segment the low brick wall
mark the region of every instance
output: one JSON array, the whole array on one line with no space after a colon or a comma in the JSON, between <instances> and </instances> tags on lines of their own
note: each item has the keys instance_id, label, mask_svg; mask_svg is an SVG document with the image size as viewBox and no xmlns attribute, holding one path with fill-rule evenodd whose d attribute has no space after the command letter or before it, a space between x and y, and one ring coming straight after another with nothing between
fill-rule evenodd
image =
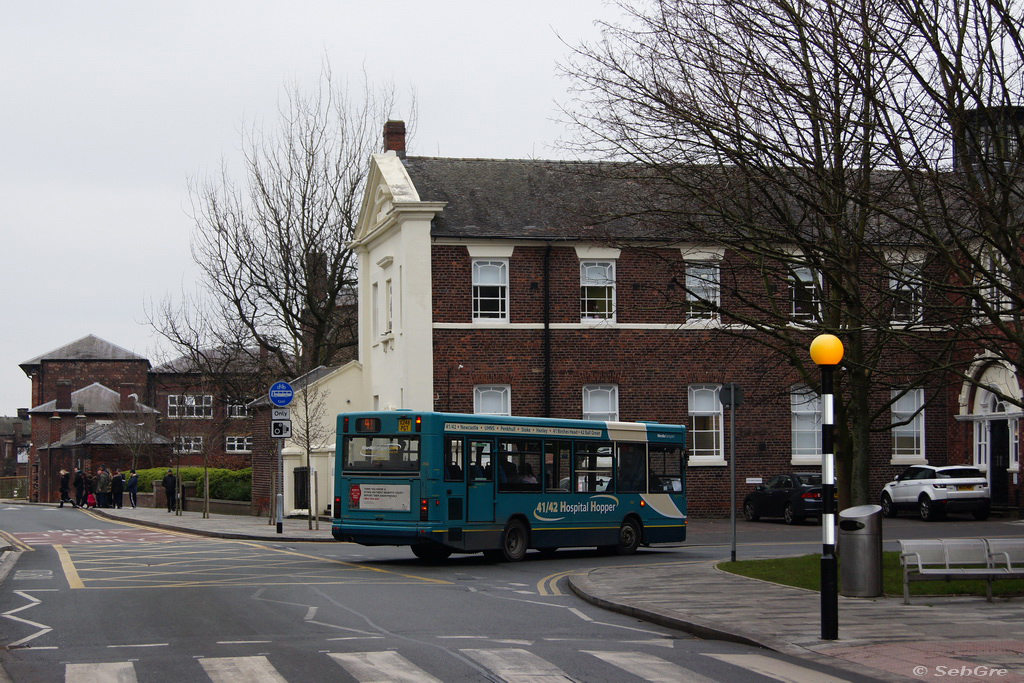
<instances>
[{"instance_id":1,"label":"low brick wall","mask_svg":"<svg viewBox=\"0 0 1024 683\"><path fill-rule=\"evenodd\" d=\"M253 515L252 504L248 501L231 501L210 499L209 513L216 514ZM166 508L166 494L162 486L157 486L153 493L138 493L138 502L140 507ZM184 498L183 511L202 512L204 503L203 498L187 495ZM185 485L186 494L191 493L195 486L187 486L190 482Z\"/></svg>"}]
</instances>

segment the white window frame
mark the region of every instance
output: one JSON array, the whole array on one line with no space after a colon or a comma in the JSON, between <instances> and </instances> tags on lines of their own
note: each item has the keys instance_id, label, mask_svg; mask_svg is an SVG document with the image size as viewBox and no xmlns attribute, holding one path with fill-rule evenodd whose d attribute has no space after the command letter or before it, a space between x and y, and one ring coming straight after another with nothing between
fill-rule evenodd
<instances>
[{"instance_id":1,"label":"white window frame","mask_svg":"<svg viewBox=\"0 0 1024 683\"><path fill-rule=\"evenodd\" d=\"M979 292L979 296L987 302L992 312L1000 316L1008 315L1013 312L1013 301L1004 291L1010 288L1010 278L1006 261L1001 254L989 252L980 256L980 260L982 267L975 272L974 283ZM975 299L972 306L977 317L985 315L979 302Z\"/></svg>"},{"instance_id":2,"label":"white window frame","mask_svg":"<svg viewBox=\"0 0 1024 683\"><path fill-rule=\"evenodd\" d=\"M580 260L580 314L582 322L616 322L616 260ZM604 309L596 311L589 310L593 308ZM592 307L592 302L598 305Z\"/></svg>"},{"instance_id":3,"label":"white window frame","mask_svg":"<svg viewBox=\"0 0 1024 683\"><path fill-rule=\"evenodd\" d=\"M225 453L234 454L251 453L253 449L253 436L225 436Z\"/></svg>"},{"instance_id":4,"label":"white window frame","mask_svg":"<svg viewBox=\"0 0 1024 683\"><path fill-rule=\"evenodd\" d=\"M820 278L815 270L806 266L791 268L789 279L789 294L790 318L794 323L801 324L811 323L820 319L821 313L821 302L819 294L820 284ZM798 293L809 292L809 300L798 299ZM811 310L805 312L798 309L806 304Z\"/></svg>"},{"instance_id":5,"label":"white window frame","mask_svg":"<svg viewBox=\"0 0 1024 683\"><path fill-rule=\"evenodd\" d=\"M508 312L509 298L509 258L473 258L472 263L472 318L474 322L507 322L509 318ZM495 305L498 310L491 310ZM496 290L491 293L485 290Z\"/></svg>"},{"instance_id":6,"label":"white window frame","mask_svg":"<svg viewBox=\"0 0 1024 683\"><path fill-rule=\"evenodd\" d=\"M197 454L203 452L204 438L201 436L187 435L189 436L176 436L173 440L173 452L176 454Z\"/></svg>"},{"instance_id":7,"label":"white window frame","mask_svg":"<svg viewBox=\"0 0 1024 683\"><path fill-rule=\"evenodd\" d=\"M611 421L619 421L618 385L612 384L590 384L582 386L582 419L588 420Z\"/></svg>"},{"instance_id":8,"label":"white window frame","mask_svg":"<svg viewBox=\"0 0 1024 683\"><path fill-rule=\"evenodd\" d=\"M474 414L511 416L511 386L506 384L474 385Z\"/></svg>"},{"instance_id":9,"label":"white window frame","mask_svg":"<svg viewBox=\"0 0 1024 683\"><path fill-rule=\"evenodd\" d=\"M238 419L243 418L250 418L252 414L246 403L233 403L227 405L227 416L230 418L234 418Z\"/></svg>"},{"instance_id":10,"label":"white window frame","mask_svg":"<svg viewBox=\"0 0 1024 683\"><path fill-rule=\"evenodd\" d=\"M892 456L891 464L926 464L924 389L912 389L904 391L896 389L891 392L892 404L891 408L892 424L891 430ZM913 445L908 448L898 444L905 443L908 439ZM904 425L896 425L906 420L910 421Z\"/></svg>"},{"instance_id":11,"label":"white window frame","mask_svg":"<svg viewBox=\"0 0 1024 683\"><path fill-rule=\"evenodd\" d=\"M208 394L172 394L167 396L167 415L169 419L213 419L213 396Z\"/></svg>"},{"instance_id":12,"label":"white window frame","mask_svg":"<svg viewBox=\"0 0 1024 683\"><path fill-rule=\"evenodd\" d=\"M690 418L690 428L687 439L690 453L689 465L725 465L723 408L720 400L721 384L692 384L687 387L688 399L688 414ZM698 435L711 435L712 445L711 449L695 447ZM703 423L710 417L710 428Z\"/></svg>"},{"instance_id":13,"label":"white window frame","mask_svg":"<svg viewBox=\"0 0 1024 683\"><path fill-rule=\"evenodd\" d=\"M923 286L921 268L921 264L910 262L900 264L893 264L892 269L893 276L889 278L889 288L892 294L893 302L893 309L891 315L891 322L898 324L911 324L923 322Z\"/></svg>"},{"instance_id":14,"label":"white window frame","mask_svg":"<svg viewBox=\"0 0 1024 683\"><path fill-rule=\"evenodd\" d=\"M821 444L822 404L820 395L812 391L805 383L793 386L790 393L791 423L791 465L821 465L822 448ZM809 441L814 446L808 446Z\"/></svg>"},{"instance_id":15,"label":"white window frame","mask_svg":"<svg viewBox=\"0 0 1024 683\"><path fill-rule=\"evenodd\" d=\"M385 299L384 303L385 307L384 312L384 329L382 334L386 335L391 335L393 331L393 310L394 306L393 291L393 282L390 278L385 281L384 293Z\"/></svg>"},{"instance_id":16,"label":"white window frame","mask_svg":"<svg viewBox=\"0 0 1024 683\"><path fill-rule=\"evenodd\" d=\"M685 282L687 306L686 314L687 320L716 320L720 317L718 311L721 300L721 271L719 261L686 261Z\"/></svg>"}]
</instances>

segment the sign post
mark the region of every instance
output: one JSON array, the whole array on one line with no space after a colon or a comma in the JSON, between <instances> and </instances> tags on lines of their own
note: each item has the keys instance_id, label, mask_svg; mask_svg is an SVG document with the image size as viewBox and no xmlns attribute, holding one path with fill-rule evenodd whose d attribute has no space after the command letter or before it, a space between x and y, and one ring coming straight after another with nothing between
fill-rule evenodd
<instances>
[{"instance_id":1,"label":"sign post","mask_svg":"<svg viewBox=\"0 0 1024 683\"><path fill-rule=\"evenodd\" d=\"M735 409L743 403L743 388L733 383L721 386L719 397L723 406L729 406L730 410L730 466L731 548L731 561L736 562L736 547L737 543L736 522L736 484L735 427Z\"/></svg>"},{"instance_id":2,"label":"sign post","mask_svg":"<svg viewBox=\"0 0 1024 683\"><path fill-rule=\"evenodd\" d=\"M283 488L284 484L282 451L283 447L283 439L291 437L291 426L290 415L287 407L292 401L294 397L294 390L288 382L280 381L273 384L269 391L269 400L278 408L272 409L271 436L277 440L277 466L276 517L277 521L276 528L277 533L283 533Z\"/></svg>"}]
</instances>

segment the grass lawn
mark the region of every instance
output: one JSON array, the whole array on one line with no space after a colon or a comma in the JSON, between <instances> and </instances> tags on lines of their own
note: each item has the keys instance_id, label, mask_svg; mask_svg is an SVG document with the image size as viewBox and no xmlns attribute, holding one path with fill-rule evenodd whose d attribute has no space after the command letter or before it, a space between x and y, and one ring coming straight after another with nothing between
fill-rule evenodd
<instances>
[{"instance_id":1,"label":"grass lawn","mask_svg":"<svg viewBox=\"0 0 1024 683\"><path fill-rule=\"evenodd\" d=\"M719 569L736 574L786 585L820 591L820 554L773 559L729 561L718 564ZM911 582L910 595L985 595L986 589L984 580L958 580L954 581L925 581ZM900 565L898 552L883 552L883 593L892 596L902 596L902 569ZM993 585L993 596L1024 596L1024 579L994 580ZM839 564L840 578L842 570L842 561L840 557Z\"/></svg>"}]
</instances>

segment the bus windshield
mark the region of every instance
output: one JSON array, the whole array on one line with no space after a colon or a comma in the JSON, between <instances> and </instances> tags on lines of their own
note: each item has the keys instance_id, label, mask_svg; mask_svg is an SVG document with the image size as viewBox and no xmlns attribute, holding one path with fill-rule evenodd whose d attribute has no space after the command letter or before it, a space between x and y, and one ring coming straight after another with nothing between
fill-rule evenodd
<instances>
[{"instance_id":1,"label":"bus windshield","mask_svg":"<svg viewBox=\"0 0 1024 683\"><path fill-rule=\"evenodd\" d=\"M407 435L400 436L359 436L347 437L343 467L345 471L363 472L378 471L410 473L418 472L420 465L420 437Z\"/></svg>"}]
</instances>

